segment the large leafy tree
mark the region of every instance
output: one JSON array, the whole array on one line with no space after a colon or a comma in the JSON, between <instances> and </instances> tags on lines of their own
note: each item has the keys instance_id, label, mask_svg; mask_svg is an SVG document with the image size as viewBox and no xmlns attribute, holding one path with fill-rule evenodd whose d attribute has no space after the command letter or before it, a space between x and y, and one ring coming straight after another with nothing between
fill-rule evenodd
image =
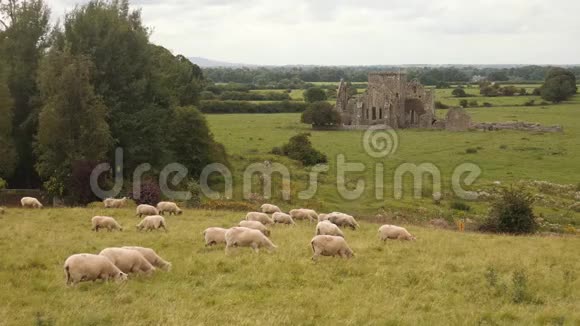
<instances>
[{"instance_id":1,"label":"large leafy tree","mask_svg":"<svg viewBox=\"0 0 580 326\"><path fill-rule=\"evenodd\" d=\"M34 168L35 160L32 151L33 137L37 129L37 120L39 105L38 97L37 74L39 63L45 51L49 45L50 23L49 24L50 11L43 0L10 0L0 3L0 53L6 64L6 78L10 95L13 100L12 131L19 159L16 170L8 182L15 187L31 187L38 186L40 182Z\"/></svg>"},{"instance_id":2,"label":"large leafy tree","mask_svg":"<svg viewBox=\"0 0 580 326\"><path fill-rule=\"evenodd\" d=\"M327 96L325 91L322 89L317 87L313 87L304 91L303 96L305 101L309 103L315 103L313 102L323 101L327 100Z\"/></svg>"},{"instance_id":3,"label":"large leafy tree","mask_svg":"<svg viewBox=\"0 0 580 326\"><path fill-rule=\"evenodd\" d=\"M341 122L341 117L338 111L335 110L333 106L329 103L325 101L320 101L318 102L311 103L303 113L301 117L301 122L318 126L324 126L339 125Z\"/></svg>"},{"instance_id":4,"label":"large leafy tree","mask_svg":"<svg viewBox=\"0 0 580 326\"><path fill-rule=\"evenodd\" d=\"M39 82L42 98L43 106L39 116L39 126L37 144L38 161L37 168L39 175L45 179L49 179L62 185L68 185L73 165L78 162L104 160L111 144L111 137L109 127L106 120L108 110L100 98L95 93L90 81L92 64L86 57L73 55L67 51L52 49L43 62L39 74Z\"/></svg>"},{"instance_id":5,"label":"large leafy tree","mask_svg":"<svg viewBox=\"0 0 580 326\"><path fill-rule=\"evenodd\" d=\"M577 92L575 75L572 72L562 68L553 68L547 73L545 81L540 90L541 97L546 100L558 103L568 98Z\"/></svg>"}]
</instances>

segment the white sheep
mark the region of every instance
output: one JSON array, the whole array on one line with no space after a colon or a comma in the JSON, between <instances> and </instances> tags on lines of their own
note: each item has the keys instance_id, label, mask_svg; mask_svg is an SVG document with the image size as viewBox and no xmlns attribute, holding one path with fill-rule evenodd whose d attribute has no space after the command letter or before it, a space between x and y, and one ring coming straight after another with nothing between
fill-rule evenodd
<instances>
[{"instance_id":1,"label":"white sheep","mask_svg":"<svg viewBox=\"0 0 580 326\"><path fill-rule=\"evenodd\" d=\"M23 208L36 208L40 209L44 207L43 206L38 199L37 199L33 197L23 197L21 200L21 204Z\"/></svg>"},{"instance_id":2,"label":"white sheep","mask_svg":"<svg viewBox=\"0 0 580 326\"><path fill-rule=\"evenodd\" d=\"M321 222L319 222L316 227L316 235L328 235L344 237L343 233L338 226L334 224L327 220Z\"/></svg>"},{"instance_id":3,"label":"white sheep","mask_svg":"<svg viewBox=\"0 0 580 326\"><path fill-rule=\"evenodd\" d=\"M291 216L288 214L287 214L280 212L276 212L272 214L272 218L275 223L284 224L288 224L295 225L295 223Z\"/></svg>"},{"instance_id":4,"label":"white sheep","mask_svg":"<svg viewBox=\"0 0 580 326\"><path fill-rule=\"evenodd\" d=\"M144 230L149 231L157 229L162 228L166 231L167 231L166 224L164 217L159 215L154 215L152 216L148 216L143 219L140 223L136 225L137 230L141 230L146 229Z\"/></svg>"},{"instance_id":5,"label":"white sheep","mask_svg":"<svg viewBox=\"0 0 580 326\"><path fill-rule=\"evenodd\" d=\"M140 204L142 205L138 205L136 209L136 216L140 217L145 216L159 215L159 212L156 207L150 205L144 204Z\"/></svg>"},{"instance_id":6,"label":"white sheep","mask_svg":"<svg viewBox=\"0 0 580 326\"><path fill-rule=\"evenodd\" d=\"M265 225L274 224L273 220L266 214L265 213L257 212L250 212L246 214L246 220L249 221L257 221Z\"/></svg>"},{"instance_id":7,"label":"white sheep","mask_svg":"<svg viewBox=\"0 0 580 326\"><path fill-rule=\"evenodd\" d=\"M103 200L104 207L107 208L121 208L125 206L127 202L127 198L125 197L124 197L120 199L111 198L107 198Z\"/></svg>"},{"instance_id":8,"label":"white sheep","mask_svg":"<svg viewBox=\"0 0 580 326\"><path fill-rule=\"evenodd\" d=\"M94 281L98 279L102 279L106 281L113 279L119 282L127 280L127 274L123 272L117 267L105 256L90 254L74 254L67 258L64 264L64 271L67 285L73 284L74 285L83 281Z\"/></svg>"},{"instance_id":9,"label":"white sheep","mask_svg":"<svg viewBox=\"0 0 580 326\"><path fill-rule=\"evenodd\" d=\"M343 258L349 258L354 256L352 249L348 245L345 239L341 237L337 236L325 235L316 235L311 241L311 245L313 252L312 260L317 260L319 256L339 256Z\"/></svg>"},{"instance_id":10,"label":"white sheep","mask_svg":"<svg viewBox=\"0 0 580 326\"><path fill-rule=\"evenodd\" d=\"M310 222L314 222L318 220L318 215L316 211L309 209L302 208L298 209L294 209L289 212L290 216L295 220L309 220Z\"/></svg>"},{"instance_id":11,"label":"white sheep","mask_svg":"<svg viewBox=\"0 0 580 326\"><path fill-rule=\"evenodd\" d=\"M265 247L272 251L278 247L272 243L271 240L258 230L242 227L233 227L228 230L225 235L226 239L226 253L233 247L251 247L257 253L261 247Z\"/></svg>"},{"instance_id":12,"label":"white sheep","mask_svg":"<svg viewBox=\"0 0 580 326\"><path fill-rule=\"evenodd\" d=\"M322 213L318 214L318 222L320 222L328 220L328 216L331 214L325 214Z\"/></svg>"},{"instance_id":13,"label":"white sheep","mask_svg":"<svg viewBox=\"0 0 580 326\"><path fill-rule=\"evenodd\" d=\"M157 211L158 209L160 215L164 215L165 212L169 213L169 215L173 214L174 215L181 215L183 211L179 208L177 204L173 202L163 201L164 202L159 202L157 205Z\"/></svg>"},{"instance_id":14,"label":"white sheep","mask_svg":"<svg viewBox=\"0 0 580 326\"><path fill-rule=\"evenodd\" d=\"M387 239L410 240L416 240L416 238L408 232L405 228L393 225L386 224L381 226L378 230L380 239L385 242Z\"/></svg>"},{"instance_id":15,"label":"white sheep","mask_svg":"<svg viewBox=\"0 0 580 326\"><path fill-rule=\"evenodd\" d=\"M203 233L205 241L205 246L211 246L217 244L226 243L226 238L225 236L228 229L217 227L211 227L204 230Z\"/></svg>"},{"instance_id":16,"label":"white sheep","mask_svg":"<svg viewBox=\"0 0 580 326\"><path fill-rule=\"evenodd\" d=\"M260 206L262 213L272 214L278 212L282 212L280 208L278 206L271 204L264 204Z\"/></svg>"},{"instance_id":17,"label":"white sheep","mask_svg":"<svg viewBox=\"0 0 580 326\"><path fill-rule=\"evenodd\" d=\"M344 213L335 212L331 213L327 216L329 222L330 221L338 226L345 227L349 227L354 230L359 227L359 225L353 216Z\"/></svg>"},{"instance_id":18,"label":"white sheep","mask_svg":"<svg viewBox=\"0 0 580 326\"><path fill-rule=\"evenodd\" d=\"M146 260L152 265L156 267L167 271L171 271L172 264L166 261L157 254L153 249L149 248L142 247L136 246L124 246L123 249L135 250L141 253Z\"/></svg>"},{"instance_id":19,"label":"white sheep","mask_svg":"<svg viewBox=\"0 0 580 326\"><path fill-rule=\"evenodd\" d=\"M104 248L99 254L99 255L107 257L112 263L125 273L139 273L152 274L156 269L139 251L130 249L118 248Z\"/></svg>"},{"instance_id":20,"label":"white sheep","mask_svg":"<svg viewBox=\"0 0 580 326\"><path fill-rule=\"evenodd\" d=\"M103 228L108 230L109 232L113 230L116 230L123 231L123 229L113 217L103 216L95 216L91 219L92 225L92 231L98 232L99 228Z\"/></svg>"},{"instance_id":21,"label":"white sheep","mask_svg":"<svg viewBox=\"0 0 580 326\"><path fill-rule=\"evenodd\" d=\"M239 222L238 226L243 227L249 228L261 231L265 236L269 237L270 235L270 230L260 222L258 221L250 221L244 220Z\"/></svg>"}]
</instances>

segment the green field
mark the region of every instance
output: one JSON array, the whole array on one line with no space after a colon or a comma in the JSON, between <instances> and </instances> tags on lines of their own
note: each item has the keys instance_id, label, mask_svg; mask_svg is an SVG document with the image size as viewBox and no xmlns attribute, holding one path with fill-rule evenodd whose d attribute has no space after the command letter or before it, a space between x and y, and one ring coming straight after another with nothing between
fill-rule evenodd
<instances>
[{"instance_id":1,"label":"green field","mask_svg":"<svg viewBox=\"0 0 580 326\"><path fill-rule=\"evenodd\" d=\"M262 250L258 255L242 247L226 256L222 247L204 248L201 232L206 226L234 226L244 214L230 212L187 210L183 216L167 217L169 232L137 233L132 226L137 223L133 209L107 210L96 207L34 210L11 209L1 217L0 248L3 254L0 264L0 317L2 325L334 325L415 325L419 324L442 325L566 324L573 325L580 323L580 280L578 276L580 257L580 237L508 237L435 230L413 226L407 228L419 238L414 242L398 242L380 243L376 236L378 224L362 222L360 231L345 230L345 237L357 256L351 260L323 257L316 263L312 262L309 242L314 232L314 225L304 222L295 227L273 227L271 239L280 248L272 254ZM137 245L151 247L173 264L173 270L148 277L133 277L125 284L82 283L75 288L66 288L62 265L67 256L76 253L97 253L107 246ZM90 218L97 214L114 216L125 228L125 232L90 232Z\"/></svg>"}]
</instances>

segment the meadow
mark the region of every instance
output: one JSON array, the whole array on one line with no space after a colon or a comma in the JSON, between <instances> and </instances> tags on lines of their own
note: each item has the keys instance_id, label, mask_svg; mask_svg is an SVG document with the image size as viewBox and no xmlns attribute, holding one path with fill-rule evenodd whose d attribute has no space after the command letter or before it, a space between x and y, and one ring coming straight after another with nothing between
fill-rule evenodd
<instances>
[{"instance_id":1,"label":"meadow","mask_svg":"<svg viewBox=\"0 0 580 326\"><path fill-rule=\"evenodd\" d=\"M133 209L75 208L28 210L13 208L0 218L0 250L3 254L0 263L0 324L5 325L234 325L440 325L459 324L466 325L545 324L574 325L580 323L580 280L578 276L580 257L580 237L510 237L429 229L410 225L408 229L418 237L418 241L381 243L376 237L378 225L362 221L360 231L345 230L345 236L357 256L349 260L327 257L312 263L309 242L314 232L314 225L304 221L294 227L274 226L271 238L279 248L274 252L261 251L258 255L246 248L239 248L230 255L225 255L223 246L205 248L201 232L208 226L233 226L244 214L221 211L186 210L183 216L167 217L169 232L138 233L132 226L138 222ZM96 253L107 246L135 245L151 247L174 265L172 271L155 273L152 277L134 276L125 284L90 282L71 288L66 287L62 266L68 255L81 252ZM126 228L123 232L90 232L90 218L94 215L112 215Z\"/></svg>"}]
</instances>

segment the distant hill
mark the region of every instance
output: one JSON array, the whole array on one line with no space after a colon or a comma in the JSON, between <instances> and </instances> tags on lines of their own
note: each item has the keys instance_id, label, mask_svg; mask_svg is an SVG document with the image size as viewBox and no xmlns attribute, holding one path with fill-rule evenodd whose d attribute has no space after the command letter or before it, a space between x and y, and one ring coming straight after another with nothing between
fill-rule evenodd
<instances>
[{"instance_id":1,"label":"distant hill","mask_svg":"<svg viewBox=\"0 0 580 326\"><path fill-rule=\"evenodd\" d=\"M220 67L235 67L233 68L252 66L252 65L243 64L241 63L235 63L219 61L200 57L189 57L188 59L193 63L201 67L201 68Z\"/></svg>"}]
</instances>

